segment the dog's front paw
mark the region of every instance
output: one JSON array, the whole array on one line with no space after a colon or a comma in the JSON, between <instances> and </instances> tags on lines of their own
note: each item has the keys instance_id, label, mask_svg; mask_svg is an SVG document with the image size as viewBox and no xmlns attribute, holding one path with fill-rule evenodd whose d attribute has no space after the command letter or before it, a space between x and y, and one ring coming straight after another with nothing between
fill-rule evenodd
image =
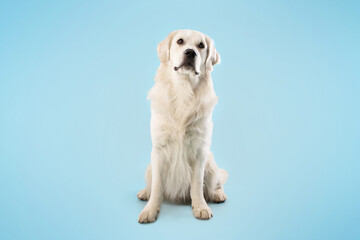
<instances>
[{"instance_id":1,"label":"dog's front paw","mask_svg":"<svg viewBox=\"0 0 360 240\"><path fill-rule=\"evenodd\" d=\"M209 219L214 216L213 215L211 210L206 204L204 205L197 205L199 206L193 205L193 213L195 217L199 219L203 219L205 220Z\"/></svg>"},{"instance_id":2,"label":"dog's front paw","mask_svg":"<svg viewBox=\"0 0 360 240\"><path fill-rule=\"evenodd\" d=\"M160 209L144 209L140 214L138 220L139 223L149 223L154 222L157 218Z\"/></svg>"}]
</instances>

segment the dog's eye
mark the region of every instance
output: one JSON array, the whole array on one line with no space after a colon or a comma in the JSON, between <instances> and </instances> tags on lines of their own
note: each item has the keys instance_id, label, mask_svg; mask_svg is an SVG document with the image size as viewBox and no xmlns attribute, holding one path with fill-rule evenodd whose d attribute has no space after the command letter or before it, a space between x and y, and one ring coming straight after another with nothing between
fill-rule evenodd
<instances>
[{"instance_id":1,"label":"dog's eye","mask_svg":"<svg viewBox=\"0 0 360 240\"><path fill-rule=\"evenodd\" d=\"M204 49L204 45L201 41L200 44L197 46L202 49L203 47Z\"/></svg>"},{"instance_id":2,"label":"dog's eye","mask_svg":"<svg viewBox=\"0 0 360 240\"><path fill-rule=\"evenodd\" d=\"M181 38L177 40L177 43L180 45L184 43L184 40Z\"/></svg>"}]
</instances>

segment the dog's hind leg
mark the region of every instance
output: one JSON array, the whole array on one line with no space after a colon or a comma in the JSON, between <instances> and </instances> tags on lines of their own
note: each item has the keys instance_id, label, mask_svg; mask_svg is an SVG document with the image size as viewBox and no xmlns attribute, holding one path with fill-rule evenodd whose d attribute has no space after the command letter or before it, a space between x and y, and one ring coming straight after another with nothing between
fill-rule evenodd
<instances>
[{"instance_id":1,"label":"dog's hind leg","mask_svg":"<svg viewBox=\"0 0 360 240\"><path fill-rule=\"evenodd\" d=\"M145 178L146 184L147 187L143 189L138 192L137 197L141 200L145 201L149 200L150 196L151 188L151 178L152 180L151 171L151 164L149 164L146 170Z\"/></svg>"}]
</instances>

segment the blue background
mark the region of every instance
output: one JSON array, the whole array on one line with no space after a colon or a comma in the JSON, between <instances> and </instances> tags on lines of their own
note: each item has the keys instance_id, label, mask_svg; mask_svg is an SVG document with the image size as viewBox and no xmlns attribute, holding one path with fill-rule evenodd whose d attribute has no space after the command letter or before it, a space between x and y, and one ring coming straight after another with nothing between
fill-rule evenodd
<instances>
[{"instance_id":1,"label":"blue background","mask_svg":"<svg viewBox=\"0 0 360 240\"><path fill-rule=\"evenodd\" d=\"M182 239L312 239L360 239L360 6L359 1L194 1L135 1L128 3L117 1L26 1L1 1L0 7L0 239ZM208 222L194 219L190 206L164 204L157 222L149 225L138 225L137 218L145 203L138 200L135 194L145 186L144 173L150 158L151 147L150 130L150 104L146 99L159 63L155 47L170 32L177 29L196 29L213 37L223 62L214 68L213 77L215 90L220 99L214 113L213 151L218 165L227 170L230 176L225 186L229 201L221 205L210 204L215 217Z\"/></svg>"}]
</instances>

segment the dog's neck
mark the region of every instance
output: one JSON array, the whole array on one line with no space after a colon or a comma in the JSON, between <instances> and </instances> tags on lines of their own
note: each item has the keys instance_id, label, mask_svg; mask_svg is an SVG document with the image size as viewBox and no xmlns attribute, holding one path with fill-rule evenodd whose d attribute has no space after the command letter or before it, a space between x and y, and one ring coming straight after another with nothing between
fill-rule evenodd
<instances>
[{"instance_id":1,"label":"dog's neck","mask_svg":"<svg viewBox=\"0 0 360 240\"><path fill-rule=\"evenodd\" d=\"M178 73L174 71L171 77L173 81L177 86L178 83L182 84L184 82L189 82L191 86L193 91L195 91L197 88L199 84L200 80L200 76L192 72L188 74L178 74Z\"/></svg>"}]
</instances>

